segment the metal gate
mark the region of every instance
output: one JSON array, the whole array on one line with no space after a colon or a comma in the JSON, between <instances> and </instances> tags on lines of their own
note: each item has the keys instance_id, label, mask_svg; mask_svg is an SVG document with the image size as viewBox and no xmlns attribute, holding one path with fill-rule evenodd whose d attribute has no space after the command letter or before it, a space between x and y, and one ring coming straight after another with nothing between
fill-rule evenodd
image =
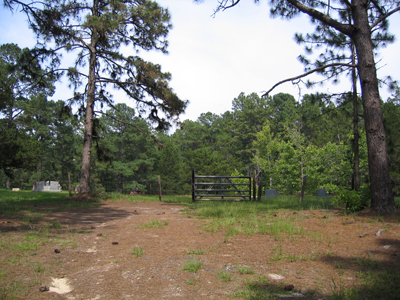
<instances>
[{"instance_id":1,"label":"metal gate","mask_svg":"<svg viewBox=\"0 0 400 300\"><path fill-rule=\"evenodd\" d=\"M251 201L251 177L247 176L203 176L195 175L195 171L192 171L192 201L239 201ZM234 182L238 179L244 182Z\"/></svg>"}]
</instances>

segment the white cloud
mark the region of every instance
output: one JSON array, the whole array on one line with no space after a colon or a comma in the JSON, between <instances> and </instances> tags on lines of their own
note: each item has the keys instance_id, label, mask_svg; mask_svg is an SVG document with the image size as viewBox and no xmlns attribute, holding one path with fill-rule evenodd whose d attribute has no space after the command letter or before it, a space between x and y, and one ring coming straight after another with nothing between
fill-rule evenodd
<instances>
[{"instance_id":1,"label":"white cloud","mask_svg":"<svg viewBox=\"0 0 400 300\"><path fill-rule=\"evenodd\" d=\"M270 18L268 3L255 4L251 1L242 1L235 7L219 13L213 18L211 16L217 4L217 0L208 0L201 4L196 4L188 0L159 0L160 5L168 8L171 14L173 27L169 35L169 55L156 52L140 53L144 58L161 65L164 72L170 72L172 76L171 86L180 98L190 100L189 106L180 120L189 119L196 120L200 114L210 111L219 114L231 109L232 100L242 92L248 94L253 92L260 93L268 89L280 80L303 73L303 67L296 58L304 50L293 41L294 32L312 32L313 28L306 17L301 17L288 21ZM22 16L14 17L12 22L2 16L10 15L2 10L0 21L0 39L1 43L14 42L21 46L32 46L33 40ZM400 79L400 71L399 41L381 51L383 59L377 64L383 67L377 72L380 77L390 74L396 79ZM287 82L276 88L272 94L286 92L298 97L298 89ZM348 89L347 79L343 78L339 87L328 84L317 90L334 92ZM400 32L400 21L397 14L391 18L391 32ZM67 84L63 83L54 99L65 97ZM133 103L120 93L115 94L117 102ZM390 95L382 88L382 96L385 100ZM302 89L303 94L318 91Z\"/></svg>"}]
</instances>

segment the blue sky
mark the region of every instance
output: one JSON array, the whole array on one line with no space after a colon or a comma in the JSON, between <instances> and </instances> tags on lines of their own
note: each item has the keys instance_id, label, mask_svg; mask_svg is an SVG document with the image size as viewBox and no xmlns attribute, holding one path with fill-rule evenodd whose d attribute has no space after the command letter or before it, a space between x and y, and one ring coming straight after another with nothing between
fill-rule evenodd
<instances>
[{"instance_id":1,"label":"blue sky","mask_svg":"<svg viewBox=\"0 0 400 300\"><path fill-rule=\"evenodd\" d=\"M159 0L160 5L168 8L171 14L173 27L169 35L169 55L153 52L141 54L144 58L161 65L163 70L172 73L171 86L181 99L189 100L190 102L185 114L181 116L181 120L187 119L196 120L201 113L209 112L220 114L231 109L232 100L242 92L249 94L253 92L260 94L267 90L280 80L303 73L303 67L297 59L298 55L303 53L303 49L294 42L293 37L296 32L312 32L313 28L306 17L301 17L288 21L270 18L268 3L255 4L251 1L242 1L234 8L218 13L215 17L211 16L217 4L217 0L207 0L198 5L189 0ZM10 13L0 8L0 43L16 43L21 47L33 47L35 41L22 15ZM380 51L381 55L377 58L380 78L389 75L400 81L400 42L397 42ZM338 86L330 84L310 90L302 89L302 95L318 91L327 92L341 92L350 88L347 78L343 78ZM275 89L272 94L283 92L292 94L296 99L300 99L299 90L289 82ZM67 88L67 81L58 84L54 100L62 99L70 92ZM400 33L400 12L391 17L391 33ZM116 93L115 100L131 104L130 100L125 98L121 93ZM385 101L390 95L384 87L380 92Z\"/></svg>"}]
</instances>

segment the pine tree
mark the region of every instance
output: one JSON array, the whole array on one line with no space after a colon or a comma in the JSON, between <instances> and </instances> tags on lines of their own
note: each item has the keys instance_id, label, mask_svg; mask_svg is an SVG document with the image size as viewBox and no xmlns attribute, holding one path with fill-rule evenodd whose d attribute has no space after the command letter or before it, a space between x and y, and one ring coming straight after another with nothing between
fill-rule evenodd
<instances>
[{"instance_id":1,"label":"pine tree","mask_svg":"<svg viewBox=\"0 0 400 300\"><path fill-rule=\"evenodd\" d=\"M357 68L361 86L365 125L367 136L368 153L371 199L371 209L381 212L391 212L396 211L389 172L389 163L387 154L386 137L383 122L383 117L379 93L379 82L377 76L374 51L375 47L373 39L377 36L388 36L388 17L400 10L400 3L396 0L383 0L371 1L365 0L339 1L289 0L271 0L270 3L272 16L277 16L287 19L291 19L301 14L306 15L323 30L329 28L347 38L353 42L357 57ZM221 0L218 5L216 12L232 7L238 4L241 0ZM311 73L325 69L330 65L323 65L299 76L282 81L274 85L266 94L279 84L304 77ZM330 66L342 66L354 67L351 63L340 62Z\"/></svg>"},{"instance_id":2,"label":"pine tree","mask_svg":"<svg viewBox=\"0 0 400 300\"><path fill-rule=\"evenodd\" d=\"M146 116L151 121L156 123L158 129L166 129L170 125L169 121L184 111L187 102L180 100L168 85L171 75L162 72L160 66L145 61L138 56L130 56L125 54L145 50L158 50L166 53L168 44L166 37L171 26L169 13L155 2L147 0L95 0L91 1L79 0L47 0L41 2L5 1L6 6L13 8L19 5L28 16L30 26L38 37L38 43L33 52L38 58L50 60L53 73L58 75L67 74L75 93L73 99L66 103L78 103L82 106L80 110L85 116L84 144L82 154L82 167L80 192L85 193L90 192L90 170L95 113L96 105L113 106L112 88L122 90L130 99L134 100L139 116ZM60 69L63 51L76 56L75 64L67 69Z\"/></svg>"}]
</instances>

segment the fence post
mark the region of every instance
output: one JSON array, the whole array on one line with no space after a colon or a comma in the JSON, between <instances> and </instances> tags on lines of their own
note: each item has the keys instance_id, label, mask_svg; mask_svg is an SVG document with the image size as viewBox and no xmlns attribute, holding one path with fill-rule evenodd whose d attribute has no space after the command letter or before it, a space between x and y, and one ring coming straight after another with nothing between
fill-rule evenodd
<instances>
[{"instance_id":1,"label":"fence post","mask_svg":"<svg viewBox=\"0 0 400 300\"><path fill-rule=\"evenodd\" d=\"M253 201L256 201L256 170L253 170Z\"/></svg>"},{"instance_id":2,"label":"fence post","mask_svg":"<svg viewBox=\"0 0 400 300\"><path fill-rule=\"evenodd\" d=\"M158 175L158 179L159 193L159 201L162 202L162 197L161 188L161 184L160 175Z\"/></svg>"},{"instance_id":3,"label":"fence post","mask_svg":"<svg viewBox=\"0 0 400 300\"><path fill-rule=\"evenodd\" d=\"M195 172L193 168L192 173L192 202L195 202Z\"/></svg>"},{"instance_id":4,"label":"fence post","mask_svg":"<svg viewBox=\"0 0 400 300\"><path fill-rule=\"evenodd\" d=\"M71 183L70 172L68 172L68 185L69 197L73 196L72 195L71 190Z\"/></svg>"},{"instance_id":5,"label":"fence post","mask_svg":"<svg viewBox=\"0 0 400 300\"><path fill-rule=\"evenodd\" d=\"M257 179L258 186L257 201L260 202L261 200L262 192L262 188L263 184L262 183L263 175L262 170L259 174L258 178Z\"/></svg>"}]
</instances>

